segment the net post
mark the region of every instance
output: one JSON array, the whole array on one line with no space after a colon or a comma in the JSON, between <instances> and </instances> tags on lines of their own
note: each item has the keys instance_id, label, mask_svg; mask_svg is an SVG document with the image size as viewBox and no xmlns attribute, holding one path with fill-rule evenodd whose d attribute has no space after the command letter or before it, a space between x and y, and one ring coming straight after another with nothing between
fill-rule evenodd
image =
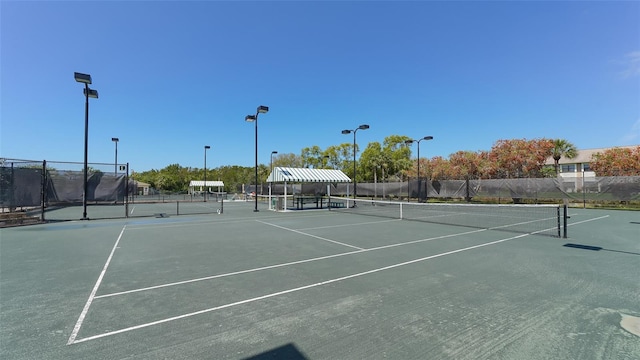
<instances>
[{"instance_id":1,"label":"net post","mask_svg":"<svg viewBox=\"0 0 640 360\"><path fill-rule=\"evenodd\" d=\"M563 225L564 227L563 238L567 238L567 232L568 224L567 226L568 218L568 208L566 204L564 204L563 209Z\"/></svg>"},{"instance_id":2,"label":"net post","mask_svg":"<svg viewBox=\"0 0 640 360\"><path fill-rule=\"evenodd\" d=\"M176 215L180 215L179 212L179 201L176 201Z\"/></svg>"},{"instance_id":3,"label":"net post","mask_svg":"<svg viewBox=\"0 0 640 360\"><path fill-rule=\"evenodd\" d=\"M398 218L403 219L403 204L402 202L398 203L400 204L400 217Z\"/></svg>"},{"instance_id":4,"label":"net post","mask_svg":"<svg viewBox=\"0 0 640 360\"><path fill-rule=\"evenodd\" d=\"M561 232L561 221L560 206L558 206L556 207L557 229L557 234L558 238L560 238L562 237Z\"/></svg>"},{"instance_id":5,"label":"net post","mask_svg":"<svg viewBox=\"0 0 640 360\"><path fill-rule=\"evenodd\" d=\"M224 199L225 198L221 197L220 202L220 214L223 214L224 212Z\"/></svg>"}]
</instances>

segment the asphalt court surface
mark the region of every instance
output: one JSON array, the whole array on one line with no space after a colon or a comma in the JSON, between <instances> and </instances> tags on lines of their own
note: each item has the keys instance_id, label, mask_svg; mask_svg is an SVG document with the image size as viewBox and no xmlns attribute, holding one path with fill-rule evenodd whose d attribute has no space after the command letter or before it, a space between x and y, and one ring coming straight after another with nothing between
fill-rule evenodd
<instances>
[{"instance_id":1,"label":"asphalt court surface","mask_svg":"<svg viewBox=\"0 0 640 360\"><path fill-rule=\"evenodd\" d=\"M20 359L43 358L245 359L256 358L331 359L391 358L502 359L525 358L636 359L640 357L640 337L621 325L640 316L640 240L640 212L570 209L569 239L412 222L315 210L276 213L263 209L253 213L253 203L228 203L224 214L70 222L5 229L0 233L0 357Z\"/></svg>"}]
</instances>

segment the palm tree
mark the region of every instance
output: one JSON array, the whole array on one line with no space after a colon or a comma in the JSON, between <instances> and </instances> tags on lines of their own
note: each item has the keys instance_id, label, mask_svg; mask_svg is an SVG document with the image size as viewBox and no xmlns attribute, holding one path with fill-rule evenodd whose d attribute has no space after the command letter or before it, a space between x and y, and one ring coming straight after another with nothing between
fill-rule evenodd
<instances>
[{"instance_id":1,"label":"palm tree","mask_svg":"<svg viewBox=\"0 0 640 360\"><path fill-rule=\"evenodd\" d=\"M568 159L572 159L577 156L578 152L575 146L571 143L566 140L562 139L552 139L553 146L552 150L552 156L554 160L555 172L558 176L559 168L559 162L560 158L564 156L564 157Z\"/></svg>"}]
</instances>

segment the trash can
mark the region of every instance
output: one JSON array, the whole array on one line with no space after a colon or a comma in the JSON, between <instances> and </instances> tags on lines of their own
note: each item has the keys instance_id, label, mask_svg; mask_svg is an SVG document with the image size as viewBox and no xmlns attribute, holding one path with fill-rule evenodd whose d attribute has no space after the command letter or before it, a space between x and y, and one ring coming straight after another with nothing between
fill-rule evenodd
<instances>
[{"instance_id":1,"label":"trash can","mask_svg":"<svg viewBox=\"0 0 640 360\"><path fill-rule=\"evenodd\" d=\"M285 210L284 209L284 198L282 197L278 197L277 200L277 206L276 210L281 211Z\"/></svg>"}]
</instances>

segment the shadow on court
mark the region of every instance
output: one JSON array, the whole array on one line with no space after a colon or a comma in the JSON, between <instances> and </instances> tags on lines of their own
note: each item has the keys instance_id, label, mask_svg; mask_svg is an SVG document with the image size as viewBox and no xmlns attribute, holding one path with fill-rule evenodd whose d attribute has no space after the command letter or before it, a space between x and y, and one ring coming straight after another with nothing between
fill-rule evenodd
<instances>
[{"instance_id":1,"label":"shadow on court","mask_svg":"<svg viewBox=\"0 0 640 360\"><path fill-rule=\"evenodd\" d=\"M595 251L605 251L612 252L621 253L640 256L640 253L634 252L625 251L608 249L602 247L578 244L570 243L569 243L562 245L565 247Z\"/></svg>"},{"instance_id":2,"label":"shadow on court","mask_svg":"<svg viewBox=\"0 0 640 360\"><path fill-rule=\"evenodd\" d=\"M300 360L310 360L302 352L298 350L294 344L290 343L250 357L243 359L246 360L262 360L277 359Z\"/></svg>"}]
</instances>

